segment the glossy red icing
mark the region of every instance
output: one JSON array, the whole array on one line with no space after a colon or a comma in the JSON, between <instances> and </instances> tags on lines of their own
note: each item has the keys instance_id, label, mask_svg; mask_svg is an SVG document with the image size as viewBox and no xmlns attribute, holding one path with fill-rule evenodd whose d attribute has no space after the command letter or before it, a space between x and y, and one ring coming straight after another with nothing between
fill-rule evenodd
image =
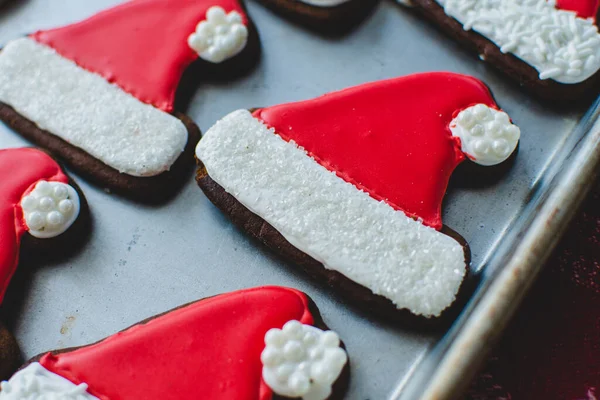
<instances>
[{"instance_id":1,"label":"glossy red icing","mask_svg":"<svg viewBox=\"0 0 600 400\"><path fill-rule=\"evenodd\" d=\"M292 140L305 149L320 164L371 195L375 199L382 200L413 217L420 217L426 225L441 229L441 205L451 173L465 157L461 151L460 140L451 136L449 124L456 114L469 106L480 103L496 107L488 88L476 78L452 73L425 73L362 85L322 96L312 100L275 106L258 110L254 114L287 141Z\"/></svg>"},{"instance_id":2,"label":"glossy red icing","mask_svg":"<svg viewBox=\"0 0 600 400\"><path fill-rule=\"evenodd\" d=\"M596 18L600 5L600 0L557 0L557 8L567 10L575 11L579 17L586 18Z\"/></svg>"},{"instance_id":3,"label":"glossy red icing","mask_svg":"<svg viewBox=\"0 0 600 400\"><path fill-rule=\"evenodd\" d=\"M188 46L187 39L195 30L197 24L205 18L207 9L213 6L220 6L227 12L235 10L239 12L247 24L247 18L238 0L134 0L99 13L84 21L56 29L36 32L31 36L36 40L53 48L60 54L87 70L98 74L140 100L168 112L173 111L175 93L183 71L199 56Z\"/></svg>"},{"instance_id":4,"label":"glossy red icing","mask_svg":"<svg viewBox=\"0 0 600 400\"><path fill-rule=\"evenodd\" d=\"M89 392L103 400L129 400L133 399L156 400L174 399L181 400L211 399L228 400L267 400L272 398L272 392L261 380L262 368L260 354L264 348L264 335L270 328L280 328L288 321L294 319L311 325L315 322L309 310L307 297L297 290L280 287L261 287L221 295L194 303L156 318L144 324L135 326L93 345L61 354L47 354L39 361L45 368L66 378L76 384L87 383Z\"/></svg>"},{"instance_id":5,"label":"glossy red icing","mask_svg":"<svg viewBox=\"0 0 600 400\"><path fill-rule=\"evenodd\" d=\"M21 198L32 189L38 181L43 180L67 183L68 179L54 160L44 152L31 148L12 149L0 150L0 302L3 300L6 290L18 264L20 242L23 235L27 230L20 204Z\"/></svg>"}]
</instances>

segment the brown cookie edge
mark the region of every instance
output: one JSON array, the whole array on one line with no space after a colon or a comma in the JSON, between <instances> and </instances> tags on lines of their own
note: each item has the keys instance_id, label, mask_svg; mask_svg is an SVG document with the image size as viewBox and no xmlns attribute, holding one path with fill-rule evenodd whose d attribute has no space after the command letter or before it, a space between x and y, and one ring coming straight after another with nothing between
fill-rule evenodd
<instances>
[{"instance_id":1,"label":"brown cookie edge","mask_svg":"<svg viewBox=\"0 0 600 400\"><path fill-rule=\"evenodd\" d=\"M265 7L293 22L304 26L319 32L332 34L339 33L344 33L360 23L380 1L378 0L350 0L337 6L327 6L321 7L302 2L301 0L259 0Z\"/></svg>"}]
</instances>

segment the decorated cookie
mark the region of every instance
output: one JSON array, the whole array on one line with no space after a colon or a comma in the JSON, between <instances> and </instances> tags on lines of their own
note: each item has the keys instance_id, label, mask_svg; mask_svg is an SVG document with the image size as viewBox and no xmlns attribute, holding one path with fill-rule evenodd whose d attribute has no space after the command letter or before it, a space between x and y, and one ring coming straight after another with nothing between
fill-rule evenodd
<instances>
[{"instance_id":1,"label":"decorated cookie","mask_svg":"<svg viewBox=\"0 0 600 400\"><path fill-rule=\"evenodd\" d=\"M220 71L232 72L238 64L247 64L257 51L257 37L239 0L133 0L95 15L86 20L60 28L41 31L7 43L0 53L0 118L25 137L56 154L82 173L106 188L146 200L168 196L182 179L182 173L192 162L193 148L199 137L198 128L190 119L175 111L176 92L184 71L197 60L192 73L206 77Z\"/></svg>"},{"instance_id":2,"label":"decorated cookie","mask_svg":"<svg viewBox=\"0 0 600 400\"><path fill-rule=\"evenodd\" d=\"M311 275L326 281L329 286L374 312L389 315L404 309L424 317L437 317L454 302L467 270L469 254L463 240L448 236L442 226L441 205L450 176L457 165L467 159L484 166L496 165L508 159L515 150L521 131L496 104L486 86L475 78L451 73L426 73L366 84L306 101L259 109L252 113L245 110L235 111L216 123L203 137L195 150L200 165L197 182L210 200L230 216L235 223L283 256L297 263Z\"/></svg>"},{"instance_id":3,"label":"decorated cookie","mask_svg":"<svg viewBox=\"0 0 600 400\"><path fill-rule=\"evenodd\" d=\"M37 256L46 256L53 253L59 256L69 253L85 237L84 233L87 226L87 205L84 197L79 189L67 176L56 162L48 154L33 148L0 149L0 305L4 299L6 291L19 263L20 255L33 259ZM0 323L0 375L5 378L11 367L16 368L15 363L19 354L16 344L6 329Z\"/></svg>"},{"instance_id":4,"label":"decorated cookie","mask_svg":"<svg viewBox=\"0 0 600 400\"><path fill-rule=\"evenodd\" d=\"M33 359L1 386L0 400L39 400L48 398L82 400L177 399L261 400L286 399L322 400L343 397L348 376L348 358L337 334L326 329L314 304L304 293L284 287L260 287L212 297L190 304L149 319L94 344L78 348L47 352Z\"/></svg>"},{"instance_id":5,"label":"decorated cookie","mask_svg":"<svg viewBox=\"0 0 600 400\"><path fill-rule=\"evenodd\" d=\"M490 1L468 0L409 0L415 9L465 45L478 52L480 58L502 70L521 84L546 99L567 101L576 100L586 95L595 96L600 92L600 34L598 30L597 19L600 7L600 0L498 0Z\"/></svg>"},{"instance_id":6,"label":"decorated cookie","mask_svg":"<svg viewBox=\"0 0 600 400\"><path fill-rule=\"evenodd\" d=\"M330 32L339 32L344 31L354 26L368 14L370 10L378 4L378 0L260 0L260 2L279 14L284 16L293 21L321 31Z\"/></svg>"}]
</instances>

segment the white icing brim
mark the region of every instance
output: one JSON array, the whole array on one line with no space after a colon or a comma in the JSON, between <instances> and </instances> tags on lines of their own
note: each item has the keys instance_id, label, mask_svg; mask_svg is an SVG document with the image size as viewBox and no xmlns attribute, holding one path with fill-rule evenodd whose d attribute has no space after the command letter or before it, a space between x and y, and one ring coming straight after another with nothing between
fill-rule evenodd
<instances>
[{"instance_id":1,"label":"white icing brim","mask_svg":"<svg viewBox=\"0 0 600 400\"><path fill-rule=\"evenodd\" d=\"M37 125L90 154L107 165L123 173L134 176L154 176L168 170L183 151L188 139L187 130L181 121L169 114L142 102L98 75L87 71L57 53L52 49L29 38L21 38L7 44L0 53L0 101L12 106L17 112Z\"/></svg>"},{"instance_id":2,"label":"white icing brim","mask_svg":"<svg viewBox=\"0 0 600 400\"><path fill-rule=\"evenodd\" d=\"M70 381L44 368L41 364L35 362L30 364L25 368L19 371L7 381L1 383L0 400L45 400L49 399L72 400L98 400L98 398L88 393L86 384L76 385Z\"/></svg>"},{"instance_id":3,"label":"white icing brim","mask_svg":"<svg viewBox=\"0 0 600 400\"><path fill-rule=\"evenodd\" d=\"M406 308L416 314L427 316L437 316L454 301L466 270L463 248L457 241L408 217L383 202L379 202L318 164L293 142L287 142L245 110L237 110L219 121L209 130L197 146L196 153L212 178L246 207L272 225L294 246L324 264L326 268L338 271L350 279L389 299L400 309Z\"/></svg>"}]
</instances>

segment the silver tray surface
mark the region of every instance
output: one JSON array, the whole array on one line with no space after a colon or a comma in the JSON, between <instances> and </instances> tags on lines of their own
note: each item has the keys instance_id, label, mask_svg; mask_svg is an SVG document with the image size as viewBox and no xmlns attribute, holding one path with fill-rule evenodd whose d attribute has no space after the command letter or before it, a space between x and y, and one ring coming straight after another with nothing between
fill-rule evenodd
<instances>
[{"instance_id":1,"label":"silver tray surface","mask_svg":"<svg viewBox=\"0 0 600 400\"><path fill-rule=\"evenodd\" d=\"M328 325L339 333L346 343L352 362L352 379L347 399L357 400L395 398L451 398L462 387L484 353L486 341L498 334L533 278L547 252L587 188L598 162L598 124L598 107L588 103L571 109L550 107L539 102L403 8L391 2L383 2L368 19L350 34L337 38L324 37L289 23L251 1L248 10L259 30L263 48L262 60L249 75L227 82L205 82L199 86L187 112L204 131L231 110L311 98L330 91L370 81L426 71L445 70L470 74L488 83L497 101L523 130L520 150L513 167L500 178L483 185L452 184L444 203L444 222L468 240L473 254L472 267L482 281L471 303L450 332L433 332L399 326L367 316L331 294L323 287L247 238L203 196L190 174L189 182L173 200L161 206L142 205L105 192L73 174L89 201L93 222L92 236L85 247L72 258L20 273L22 282L11 287L2 311L26 358L47 350L91 343L145 318L193 300L243 288L269 284L290 286L305 291L316 301ZM0 45L29 32L75 21L122 1L116 0L20 0L0 8ZM29 144L0 124L0 148L23 146Z\"/></svg>"}]
</instances>

